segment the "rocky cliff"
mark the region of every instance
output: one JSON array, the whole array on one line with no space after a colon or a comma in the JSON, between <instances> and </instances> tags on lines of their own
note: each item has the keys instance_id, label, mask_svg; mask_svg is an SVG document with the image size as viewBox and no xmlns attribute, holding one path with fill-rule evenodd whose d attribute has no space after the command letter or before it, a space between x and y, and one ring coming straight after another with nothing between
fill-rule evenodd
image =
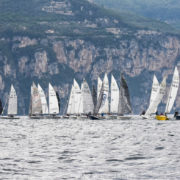
<instances>
[{"instance_id":1,"label":"rocky cliff","mask_svg":"<svg viewBox=\"0 0 180 180\"><path fill-rule=\"evenodd\" d=\"M60 94L62 111L65 109L71 85L74 77L81 83L83 78L87 79L90 85L95 84L98 76L103 77L105 72L109 73L109 79L112 72L118 81L120 78L120 72L124 72L126 78L130 89L131 99L134 113L138 113L147 108L152 81L153 74L155 73L160 81L164 75L168 75L168 86L170 82L175 65L180 65L178 62L180 58L180 39L178 34L153 29L143 29L127 24L118 15L101 8L85 0L33 0L31 4L27 5L28 1L19 0L15 3L3 0L0 4L1 14L0 25L0 93L4 104L5 104L11 83L13 83L18 93L19 105L19 113L23 114L28 113L30 91L30 87L33 81L36 83L40 83L47 93L48 81L52 84ZM180 91L179 91L175 108L180 108ZM18 13L13 13L20 5L21 9ZM163 103L160 108L163 110ZM24 2L26 3L23 7Z\"/></svg>"}]
</instances>

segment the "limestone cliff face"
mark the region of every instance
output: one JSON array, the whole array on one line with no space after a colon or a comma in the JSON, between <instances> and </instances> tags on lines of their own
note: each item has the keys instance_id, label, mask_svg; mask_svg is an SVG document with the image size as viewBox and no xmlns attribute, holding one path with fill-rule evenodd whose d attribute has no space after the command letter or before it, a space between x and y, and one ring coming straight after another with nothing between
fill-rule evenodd
<instances>
[{"instance_id":1,"label":"limestone cliff face","mask_svg":"<svg viewBox=\"0 0 180 180\"><path fill-rule=\"evenodd\" d=\"M120 38L118 45L102 47L96 45L90 42L80 39L71 40L67 38L64 40L51 42L47 37L46 41L53 44L52 45L51 53L54 53L54 59L50 59L50 53L45 49L35 49L32 56L23 56L18 59L18 70L13 70L13 65L9 64L6 57L4 57L5 61L3 68L3 76L6 77L10 77L16 80L16 75L20 76L24 76L32 80L35 76L40 84L42 78L43 79L48 77L45 88L46 90L48 81L54 81L54 85L56 85L61 97L67 100L74 75L81 82L84 77L87 77L89 81L96 81L98 76L103 77L104 72L111 73L115 73L116 78L119 79L120 72L125 73L129 82L131 96L134 112L138 112L148 106L148 101L152 80L153 73L157 74L160 80L164 75L169 76L169 83L172 76L172 74L174 67L179 59L180 41L176 36L165 36L157 34L155 35L147 34L140 37L137 35L130 40L121 40ZM142 76L146 70L145 77L146 75L148 80L146 82L140 81L135 84L131 85L131 79L137 80L135 78ZM61 71L61 65L70 68L73 75L68 72L64 71L65 74ZM0 89L3 90L5 86L4 78L0 75ZM18 39L23 39L25 45L29 45L29 38L24 39L24 37ZM17 46L15 42L12 46L18 49L27 47ZM138 93L134 93L133 88L137 88ZM138 95L139 91L144 91L144 94ZM63 79L64 75L67 78L66 83ZM53 76L57 76L56 81L53 80ZM38 39L34 39L34 42L39 43ZM178 102L179 96L176 105L179 106ZM13 43L15 38L14 37L12 41ZM147 72L153 72L150 74Z\"/></svg>"},{"instance_id":2,"label":"limestone cliff face","mask_svg":"<svg viewBox=\"0 0 180 180\"><path fill-rule=\"evenodd\" d=\"M35 55L35 68L34 66L35 75L39 76L43 73L46 73L47 71L47 63L48 63L46 51L42 51L44 52L36 52Z\"/></svg>"}]
</instances>

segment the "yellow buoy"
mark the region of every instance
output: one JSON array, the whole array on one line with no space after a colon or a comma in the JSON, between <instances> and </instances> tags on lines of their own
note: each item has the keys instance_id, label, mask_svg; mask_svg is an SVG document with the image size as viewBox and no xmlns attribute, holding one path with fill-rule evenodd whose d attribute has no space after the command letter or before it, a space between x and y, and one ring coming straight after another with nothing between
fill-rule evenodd
<instances>
[{"instance_id":1,"label":"yellow buoy","mask_svg":"<svg viewBox=\"0 0 180 180\"><path fill-rule=\"evenodd\" d=\"M168 117L164 115L156 115L156 119L159 120L168 120Z\"/></svg>"}]
</instances>

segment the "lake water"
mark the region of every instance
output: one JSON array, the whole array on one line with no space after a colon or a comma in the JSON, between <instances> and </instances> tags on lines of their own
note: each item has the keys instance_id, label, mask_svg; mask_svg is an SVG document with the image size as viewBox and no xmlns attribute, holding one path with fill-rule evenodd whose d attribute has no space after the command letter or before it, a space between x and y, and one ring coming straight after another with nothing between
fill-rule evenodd
<instances>
[{"instance_id":1,"label":"lake water","mask_svg":"<svg viewBox=\"0 0 180 180\"><path fill-rule=\"evenodd\" d=\"M97 121L87 120L53 120L48 119L36 120L31 120L26 117L16 120L1 120L0 129L0 179L19 180L42 180L81 179L85 180L88 179L95 180L104 179L136 180L154 179L158 180L173 179L180 179L180 121L166 121L162 122L155 120L143 120L137 117L131 120L101 120Z\"/></svg>"}]
</instances>

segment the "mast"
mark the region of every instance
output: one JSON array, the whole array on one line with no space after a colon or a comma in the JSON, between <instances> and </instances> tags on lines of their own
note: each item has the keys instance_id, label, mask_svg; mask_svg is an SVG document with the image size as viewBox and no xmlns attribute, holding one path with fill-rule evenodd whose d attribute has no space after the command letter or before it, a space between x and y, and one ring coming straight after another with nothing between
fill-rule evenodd
<instances>
[{"instance_id":1,"label":"mast","mask_svg":"<svg viewBox=\"0 0 180 180\"><path fill-rule=\"evenodd\" d=\"M9 94L8 109L7 114L10 115L16 115L17 113L17 97L16 92L13 86L14 85L11 85L10 94Z\"/></svg>"},{"instance_id":2,"label":"mast","mask_svg":"<svg viewBox=\"0 0 180 180\"><path fill-rule=\"evenodd\" d=\"M176 66L174 72L171 85L170 90L168 96L167 102L166 104L165 113L170 113L170 112L172 108L177 95L178 90L179 86L179 73L177 68Z\"/></svg>"},{"instance_id":3,"label":"mast","mask_svg":"<svg viewBox=\"0 0 180 180\"><path fill-rule=\"evenodd\" d=\"M119 97L119 88L115 79L113 75L111 75L111 97L110 112L112 113L116 113L117 115L118 111Z\"/></svg>"}]
</instances>

